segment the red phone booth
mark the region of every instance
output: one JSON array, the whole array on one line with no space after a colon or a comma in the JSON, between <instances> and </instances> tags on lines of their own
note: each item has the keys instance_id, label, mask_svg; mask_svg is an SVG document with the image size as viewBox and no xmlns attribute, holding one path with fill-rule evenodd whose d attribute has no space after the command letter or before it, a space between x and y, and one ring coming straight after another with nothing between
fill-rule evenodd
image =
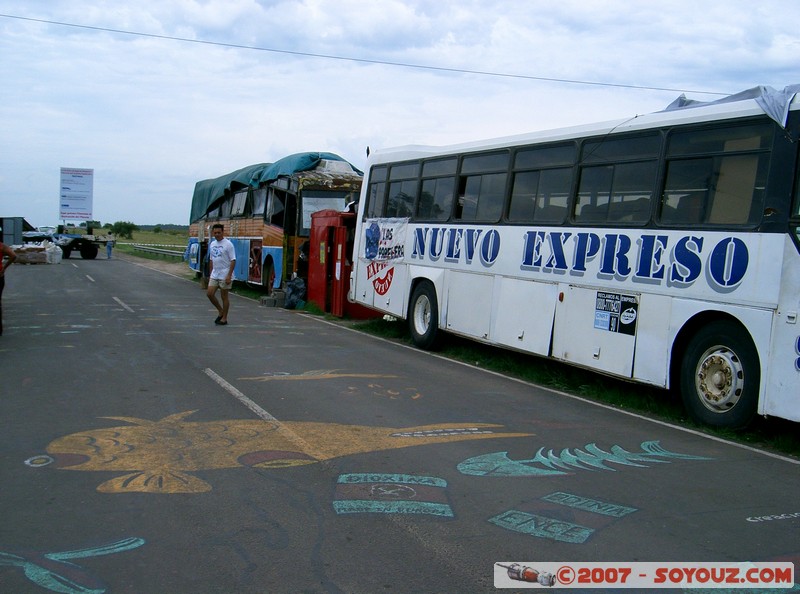
<instances>
[{"instance_id":1,"label":"red phone booth","mask_svg":"<svg viewBox=\"0 0 800 594\"><path fill-rule=\"evenodd\" d=\"M310 238L307 298L324 311L338 317L361 319L380 317L380 313L348 301L349 280L352 264L356 219L355 213L332 210L324 210L312 214L312 222Z\"/></svg>"}]
</instances>

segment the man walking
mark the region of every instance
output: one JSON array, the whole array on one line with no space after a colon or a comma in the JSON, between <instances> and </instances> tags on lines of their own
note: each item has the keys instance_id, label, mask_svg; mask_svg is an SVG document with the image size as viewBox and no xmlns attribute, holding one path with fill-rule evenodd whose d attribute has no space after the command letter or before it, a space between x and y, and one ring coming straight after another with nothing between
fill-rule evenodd
<instances>
[{"instance_id":1,"label":"man walking","mask_svg":"<svg viewBox=\"0 0 800 594\"><path fill-rule=\"evenodd\" d=\"M231 241L224 237L224 227L221 223L217 223L212 226L212 233L215 239L209 243L209 261L210 265L209 280L207 291L208 298L215 307L219 314L215 321L216 325L227 325L228 321L229 301L229 292L232 287L232 279L236 261L235 249ZM221 302L216 298L216 292L219 287Z\"/></svg>"}]
</instances>

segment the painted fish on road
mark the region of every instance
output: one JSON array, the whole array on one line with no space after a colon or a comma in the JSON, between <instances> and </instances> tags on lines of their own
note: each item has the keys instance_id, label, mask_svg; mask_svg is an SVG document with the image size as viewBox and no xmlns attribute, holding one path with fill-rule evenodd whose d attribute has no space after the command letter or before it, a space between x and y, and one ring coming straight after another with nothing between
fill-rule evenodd
<instances>
[{"instance_id":1,"label":"painted fish on road","mask_svg":"<svg viewBox=\"0 0 800 594\"><path fill-rule=\"evenodd\" d=\"M209 491L212 485L190 473L197 471L238 467L281 468L309 464L353 454L447 442L508 437L525 437L528 433L497 433L498 424L439 424L399 428L347 425L335 423L251 420L192 422L185 419L197 411L185 411L154 421L130 417L103 417L124 422L128 425L79 432L56 439L45 449L57 467L71 470L128 472L98 485L98 492L194 493Z\"/></svg>"}]
</instances>

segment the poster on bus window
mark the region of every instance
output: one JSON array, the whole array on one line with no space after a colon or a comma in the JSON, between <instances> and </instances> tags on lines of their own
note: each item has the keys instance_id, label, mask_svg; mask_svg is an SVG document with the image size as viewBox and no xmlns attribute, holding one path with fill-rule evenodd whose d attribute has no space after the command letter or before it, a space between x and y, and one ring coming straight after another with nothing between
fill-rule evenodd
<instances>
[{"instance_id":1,"label":"poster on bus window","mask_svg":"<svg viewBox=\"0 0 800 594\"><path fill-rule=\"evenodd\" d=\"M364 252L363 257L368 260L382 262L402 260L405 256L405 241L408 224L408 218L390 218L388 219L375 219L367 222L364 226Z\"/></svg>"}]
</instances>

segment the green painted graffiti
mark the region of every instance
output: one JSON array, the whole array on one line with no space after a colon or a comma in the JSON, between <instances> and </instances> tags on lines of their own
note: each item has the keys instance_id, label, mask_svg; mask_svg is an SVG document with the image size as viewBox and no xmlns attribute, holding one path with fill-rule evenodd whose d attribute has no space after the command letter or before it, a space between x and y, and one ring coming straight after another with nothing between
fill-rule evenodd
<instances>
[{"instance_id":1,"label":"green painted graffiti","mask_svg":"<svg viewBox=\"0 0 800 594\"><path fill-rule=\"evenodd\" d=\"M106 587L101 581L84 569L70 561L76 559L94 557L123 552L140 547L146 543L144 539L132 537L97 547L68 551L48 553L27 552L16 554L0 551L0 566L21 568L27 579L41 587L51 591L66 594L102 594L106 592Z\"/></svg>"},{"instance_id":2,"label":"green painted graffiti","mask_svg":"<svg viewBox=\"0 0 800 594\"><path fill-rule=\"evenodd\" d=\"M558 453L551 449L545 453L545 448L540 448L534 457L526 460L511 460L506 452L496 452L470 458L460 463L457 467L460 472L467 475L484 476L547 476L564 475L576 470L614 470L608 463L645 468L650 463L667 463L672 459L695 460L708 460L708 458L671 452L661 447L658 441L646 441L641 444L641 452L629 452L617 445L613 446L609 452L602 450L593 443L588 444L582 449L565 449Z\"/></svg>"}]
</instances>

